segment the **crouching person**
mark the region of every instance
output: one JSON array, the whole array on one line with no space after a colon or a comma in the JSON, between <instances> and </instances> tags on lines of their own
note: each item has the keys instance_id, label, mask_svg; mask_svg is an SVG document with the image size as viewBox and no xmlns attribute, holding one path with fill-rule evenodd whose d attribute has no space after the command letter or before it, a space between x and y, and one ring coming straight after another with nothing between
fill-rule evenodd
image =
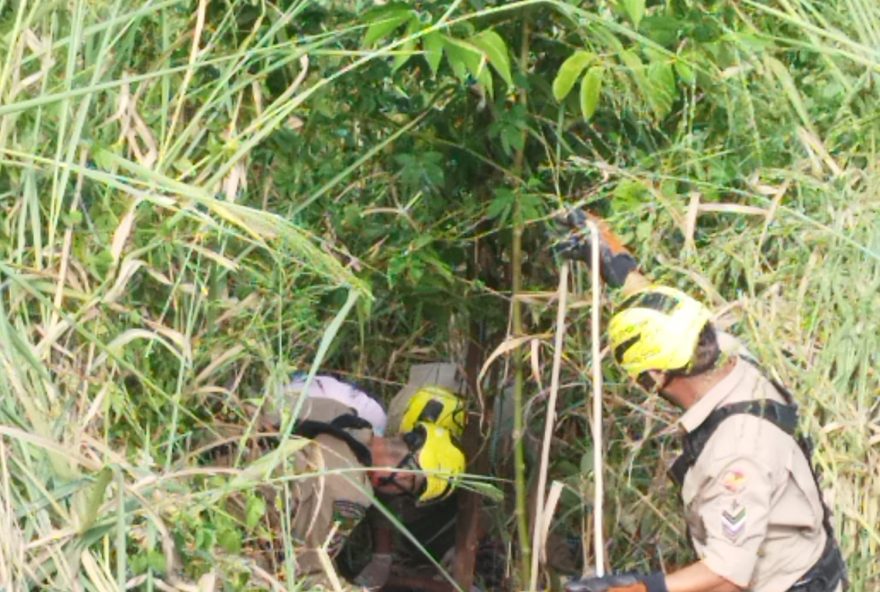
<instances>
[{"instance_id":1,"label":"crouching person","mask_svg":"<svg viewBox=\"0 0 880 592\"><path fill-rule=\"evenodd\" d=\"M354 578L355 582L371 590L380 589L384 586L425 590L448 590L448 583L436 581L433 567L426 574L421 570L392 568L394 557L413 568L419 565L426 567L425 551L439 562L454 546L458 501L451 490L438 482L434 487L430 485L418 496L378 496L387 509L408 532L408 536L396 536L397 528L379 508L372 508L368 515L371 531L372 555L367 563ZM458 394L464 392L465 385L454 363L430 363L411 366L408 383L390 401L387 424L389 434L408 434L418 425L432 426L449 434L453 442L459 441L466 425L467 417L464 399ZM355 537L343 554L342 567L351 571L358 555L362 553L363 536ZM419 543L415 546L409 536Z\"/></svg>"},{"instance_id":2,"label":"crouching person","mask_svg":"<svg viewBox=\"0 0 880 592\"><path fill-rule=\"evenodd\" d=\"M286 499L276 499L279 487L263 486L257 489L268 507L266 520L275 540L267 542L258 562L277 572L283 563L283 546L277 544L287 514L295 546L296 580L305 580L313 587L334 588L329 579L335 578L331 560L337 553L353 528L363 519L377 494L418 498L443 495L454 488L456 478L465 470L464 455L453 443L447 430L431 424L418 423L408 432L387 438L374 432L373 425L351 401L309 390L287 388L280 404L262 411L258 421L260 433L250 456L267 455L278 449L282 415L300 407L292 435L310 440L307 445L295 448L288 462L279 461L273 477L288 481ZM315 377L320 383L331 383L324 377Z\"/></svg>"}]
</instances>

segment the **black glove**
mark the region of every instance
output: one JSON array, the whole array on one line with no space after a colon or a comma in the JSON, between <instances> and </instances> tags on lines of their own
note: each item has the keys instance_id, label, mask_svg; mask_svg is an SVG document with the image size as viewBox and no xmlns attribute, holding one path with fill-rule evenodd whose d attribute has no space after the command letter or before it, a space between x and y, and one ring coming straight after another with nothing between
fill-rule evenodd
<instances>
[{"instance_id":1,"label":"black glove","mask_svg":"<svg viewBox=\"0 0 880 592\"><path fill-rule=\"evenodd\" d=\"M604 221L581 210L577 209L569 212L558 220L569 231L553 248L555 253L565 258L581 261L590 266L592 259L592 238L590 234L590 228L586 223L588 219L596 223L599 230L599 252L600 273L603 279L609 286L620 287L624 282L628 274L637 268L637 263L633 256L626 250Z\"/></svg>"},{"instance_id":2,"label":"black glove","mask_svg":"<svg viewBox=\"0 0 880 592\"><path fill-rule=\"evenodd\" d=\"M650 574L622 574L573 580L565 585L566 592L668 592L664 575L661 571Z\"/></svg>"}]
</instances>

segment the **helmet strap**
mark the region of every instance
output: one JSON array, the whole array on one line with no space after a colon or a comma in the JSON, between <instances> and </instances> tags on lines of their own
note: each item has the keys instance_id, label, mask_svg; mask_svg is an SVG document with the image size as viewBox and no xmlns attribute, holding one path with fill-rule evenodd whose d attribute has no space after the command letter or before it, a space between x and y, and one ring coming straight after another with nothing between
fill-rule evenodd
<instances>
[{"instance_id":1,"label":"helmet strap","mask_svg":"<svg viewBox=\"0 0 880 592\"><path fill-rule=\"evenodd\" d=\"M393 486L401 492L402 494L412 496L417 498L420 494L419 488L410 488L406 487L399 482L397 477L400 472L399 470L394 470L389 475L381 477L377 480L380 486ZM398 464L395 469L418 470L418 463L413 453L409 452Z\"/></svg>"},{"instance_id":2,"label":"helmet strap","mask_svg":"<svg viewBox=\"0 0 880 592\"><path fill-rule=\"evenodd\" d=\"M644 371L638 375L635 380L640 387L651 394L655 393L660 394L676 376L671 372L665 371L661 371L664 377L662 384L658 384L651 375L649 371Z\"/></svg>"}]
</instances>

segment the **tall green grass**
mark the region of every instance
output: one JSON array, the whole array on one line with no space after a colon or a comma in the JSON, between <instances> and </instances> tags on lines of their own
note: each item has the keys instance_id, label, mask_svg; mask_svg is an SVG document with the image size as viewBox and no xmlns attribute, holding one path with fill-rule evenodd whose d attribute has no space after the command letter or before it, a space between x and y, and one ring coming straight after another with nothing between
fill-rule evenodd
<instances>
[{"instance_id":1,"label":"tall green grass","mask_svg":"<svg viewBox=\"0 0 880 592\"><path fill-rule=\"evenodd\" d=\"M257 376L261 391L313 354L329 320L318 303L341 289L369 300L368 288L316 236L272 212L238 203L248 188L247 148L275 129L316 84L302 85L310 70L307 57L346 31L290 42L277 35L308 3L296 1L283 11L264 6L252 31L239 31L234 17L245 5L237 1L206 21L208 5L173 1L133 4L77 2L71 8L24 2L0 5L4 45L0 97L0 237L2 400L2 542L0 546L0 586L9 589L196 589L198 578L216 563L208 551L242 545L230 518L223 524L212 514L227 486L207 480L213 472L182 465L197 430L211 431L215 413L239 398L237 387ZM259 79L283 67L294 74L287 90L273 104L261 104ZM197 586L210 590L210 575Z\"/></svg>"}]
</instances>

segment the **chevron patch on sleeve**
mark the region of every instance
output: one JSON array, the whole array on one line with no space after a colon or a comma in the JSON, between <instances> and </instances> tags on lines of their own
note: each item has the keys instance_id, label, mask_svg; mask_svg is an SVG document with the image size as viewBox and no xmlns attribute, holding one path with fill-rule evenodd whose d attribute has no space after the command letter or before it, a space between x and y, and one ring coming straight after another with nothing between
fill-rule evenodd
<instances>
[{"instance_id":1,"label":"chevron patch on sleeve","mask_svg":"<svg viewBox=\"0 0 880 592\"><path fill-rule=\"evenodd\" d=\"M740 537L744 533L747 519L747 512L746 507L734 501L729 509L722 511L721 518L722 531L725 537L732 542L736 542Z\"/></svg>"}]
</instances>

